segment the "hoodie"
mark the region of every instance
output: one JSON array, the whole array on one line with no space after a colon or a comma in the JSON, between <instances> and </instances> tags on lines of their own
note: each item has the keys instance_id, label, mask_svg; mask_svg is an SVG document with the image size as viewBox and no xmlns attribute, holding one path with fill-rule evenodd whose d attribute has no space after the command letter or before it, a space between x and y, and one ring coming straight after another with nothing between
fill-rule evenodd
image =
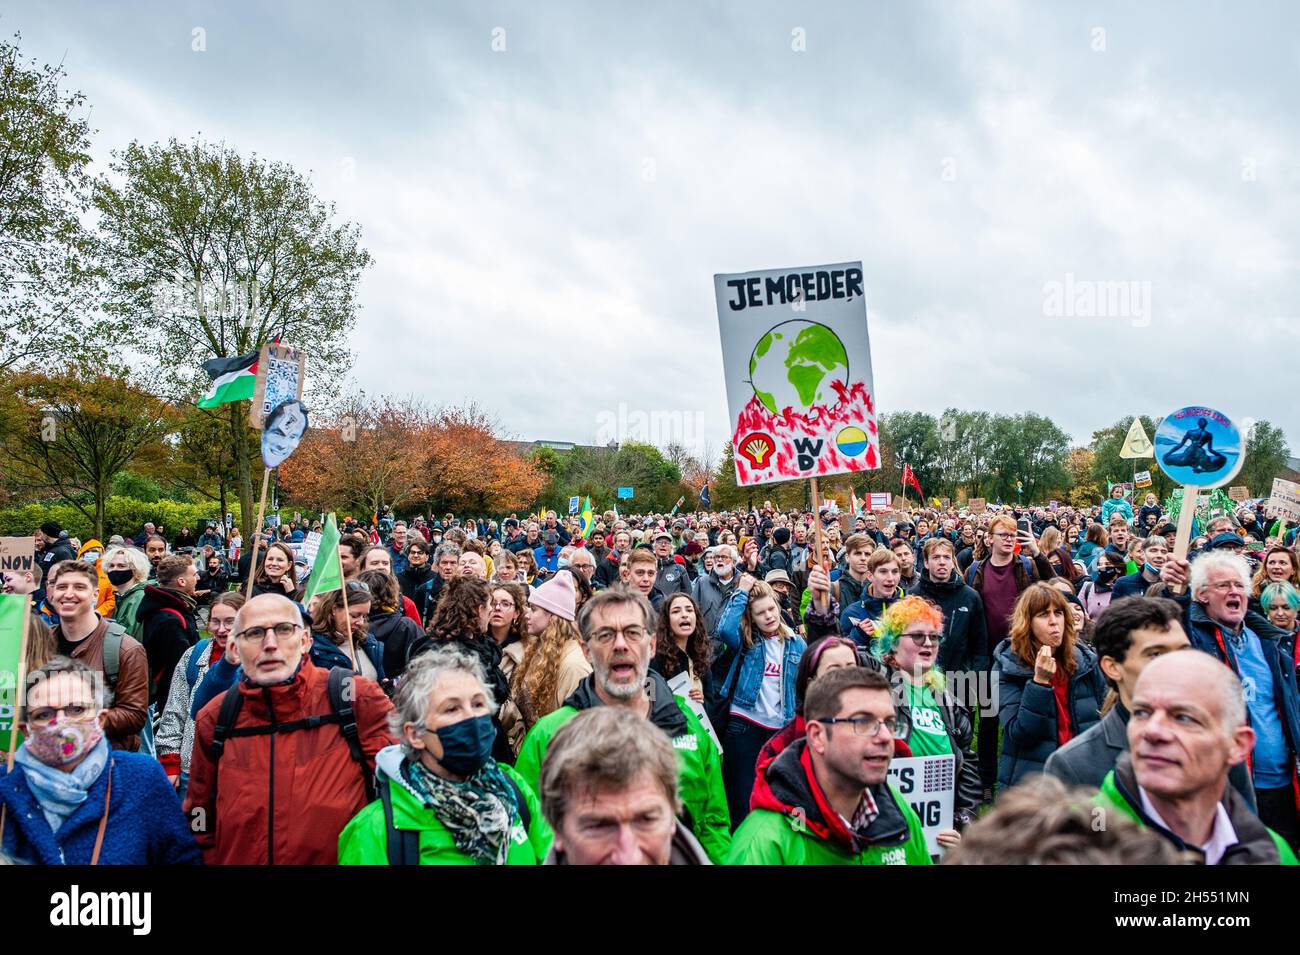
<instances>
[{"instance_id":1,"label":"hoodie","mask_svg":"<svg viewBox=\"0 0 1300 955\"><path fill-rule=\"evenodd\" d=\"M195 600L189 594L170 588L147 585L139 605L137 616L149 665L150 684L149 703L158 703L160 710L168 698L172 678L177 664L186 650L201 638L195 617Z\"/></svg>"},{"instance_id":2,"label":"hoodie","mask_svg":"<svg viewBox=\"0 0 1300 955\"><path fill-rule=\"evenodd\" d=\"M689 707L672 693L663 677L649 670L646 686L650 702L649 721L671 737L679 761L679 794L683 807L683 821L699 840L713 862L720 864L730 846L731 836L730 819L722 780L720 756L711 738ZM580 711L604 704L594 690L595 675L585 678L563 706L538 720L530 729L521 744L515 766L517 772L533 789L537 787L541 768L551 737Z\"/></svg>"},{"instance_id":3,"label":"hoodie","mask_svg":"<svg viewBox=\"0 0 1300 955\"><path fill-rule=\"evenodd\" d=\"M852 829L831 805L815 775L806 740L798 738L776 757L757 779L751 802L753 810L736 831L727 864L741 865L927 865L932 863L918 816L887 781L869 788L879 814L862 829Z\"/></svg>"},{"instance_id":4,"label":"hoodie","mask_svg":"<svg viewBox=\"0 0 1300 955\"><path fill-rule=\"evenodd\" d=\"M884 598L873 597L868 588L864 588L860 600L845 607L840 616L840 631L843 636L853 639L863 649L870 649L871 639L866 636L856 622L864 619L877 620L890 605L906 596L906 591L900 586L895 591L893 596Z\"/></svg>"}]
</instances>

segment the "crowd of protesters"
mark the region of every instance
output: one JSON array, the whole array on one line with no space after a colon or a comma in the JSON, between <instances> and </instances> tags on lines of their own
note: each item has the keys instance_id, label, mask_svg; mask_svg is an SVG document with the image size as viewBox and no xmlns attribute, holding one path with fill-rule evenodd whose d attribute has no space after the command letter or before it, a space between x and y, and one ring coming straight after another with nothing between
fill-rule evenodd
<instances>
[{"instance_id":1,"label":"crowd of protesters","mask_svg":"<svg viewBox=\"0 0 1300 955\"><path fill-rule=\"evenodd\" d=\"M1184 560L1173 555L1176 532L1152 494L1135 507L1119 489L1093 507L939 507L861 514L754 507L745 511L596 516L592 526L551 512L492 520L445 517L343 522L338 553L344 585L303 602L310 564L301 546L321 522L300 519L263 529L256 553L217 521L175 534L148 523L135 538L77 541L51 520L37 529L34 570L4 575L4 592L29 595L31 611L22 743L0 789L8 820L0 849L14 860L39 863L420 864L929 864L936 860L917 814L889 780L890 761L903 755L954 757L954 823L936 836L946 863L1023 861L1293 863L1300 838L1300 696L1297 691L1300 567L1293 528L1273 526L1259 507L1208 516ZM1046 860L1040 845L998 837L1037 812L1036 825L1073 832ZM1081 798L1116 820L1092 838L1074 815Z\"/></svg>"}]
</instances>

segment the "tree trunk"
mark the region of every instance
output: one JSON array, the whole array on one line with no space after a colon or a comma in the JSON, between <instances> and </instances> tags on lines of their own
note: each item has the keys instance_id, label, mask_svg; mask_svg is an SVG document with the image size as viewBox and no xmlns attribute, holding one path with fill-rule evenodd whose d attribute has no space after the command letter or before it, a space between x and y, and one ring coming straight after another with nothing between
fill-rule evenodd
<instances>
[{"instance_id":1,"label":"tree trunk","mask_svg":"<svg viewBox=\"0 0 1300 955\"><path fill-rule=\"evenodd\" d=\"M244 416L246 407L243 401L230 403L230 418L232 445L238 471L237 488L241 510L240 519L241 537L251 541L253 532L252 524L255 519L255 504L253 493L249 451L244 433Z\"/></svg>"},{"instance_id":2,"label":"tree trunk","mask_svg":"<svg viewBox=\"0 0 1300 955\"><path fill-rule=\"evenodd\" d=\"M106 484L102 481L96 483L95 504L95 517L93 527L93 536L102 543L106 540L104 533L104 526L107 492Z\"/></svg>"}]
</instances>

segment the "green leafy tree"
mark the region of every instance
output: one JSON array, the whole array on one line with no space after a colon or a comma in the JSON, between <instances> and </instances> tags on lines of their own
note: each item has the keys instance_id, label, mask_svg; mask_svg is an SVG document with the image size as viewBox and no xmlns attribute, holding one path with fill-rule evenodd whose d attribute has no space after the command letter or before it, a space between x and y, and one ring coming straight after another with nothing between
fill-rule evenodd
<instances>
[{"instance_id":1,"label":"green leafy tree","mask_svg":"<svg viewBox=\"0 0 1300 955\"><path fill-rule=\"evenodd\" d=\"M81 224L89 196L89 124L81 114L85 109L85 95L62 88L67 74L60 68L24 60L19 51L20 35L11 42L0 42L0 371L18 366L49 366L59 358L101 358L112 327L95 308L97 289L92 239Z\"/></svg>"},{"instance_id":2,"label":"green leafy tree","mask_svg":"<svg viewBox=\"0 0 1300 955\"><path fill-rule=\"evenodd\" d=\"M1268 496L1271 492L1273 479L1280 476L1287 463L1290 450L1283 432L1265 420L1258 420L1247 435L1245 460L1240 475L1231 483L1248 486L1252 496Z\"/></svg>"},{"instance_id":3,"label":"green leafy tree","mask_svg":"<svg viewBox=\"0 0 1300 955\"><path fill-rule=\"evenodd\" d=\"M180 143L173 139L164 144L131 143L112 163L113 178L103 177L96 184L94 204L101 216L103 260L112 278L112 310L139 331L133 346L156 363L159 386L174 399L191 398L208 382L199 367L206 359L248 354L276 336L307 354L307 396L333 393L352 356L345 339L356 319L356 285L372 258L361 246L359 227L335 221L334 207L317 199L308 180L289 165L241 155L225 144ZM245 537L255 512L253 455L244 438L248 404L240 401L223 409L236 459L237 485Z\"/></svg>"},{"instance_id":4,"label":"green leafy tree","mask_svg":"<svg viewBox=\"0 0 1300 955\"><path fill-rule=\"evenodd\" d=\"M1142 496L1149 491L1156 494L1159 500L1164 501L1172 491L1175 485L1158 466L1154 458L1132 459L1121 458L1120 454L1134 417L1126 416L1108 427L1094 432L1091 447L1094 455L1090 473L1092 483L1098 487L1098 499L1090 503L1098 503L1101 497L1105 496L1107 482L1119 483L1133 480L1135 471L1150 470L1153 482L1152 487L1138 490ZM1148 438L1153 439L1161 419L1143 415L1141 421Z\"/></svg>"}]
</instances>

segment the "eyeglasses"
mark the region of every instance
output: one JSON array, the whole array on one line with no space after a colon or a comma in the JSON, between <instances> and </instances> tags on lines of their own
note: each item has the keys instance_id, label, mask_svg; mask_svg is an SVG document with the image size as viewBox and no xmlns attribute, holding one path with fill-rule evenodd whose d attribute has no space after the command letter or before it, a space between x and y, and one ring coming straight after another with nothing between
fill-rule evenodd
<instances>
[{"instance_id":1,"label":"eyeglasses","mask_svg":"<svg viewBox=\"0 0 1300 955\"><path fill-rule=\"evenodd\" d=\"M642 626L631 626L621 629L603 628L594 632L591 638L592 642L603 647L612 645L620 633L629 644L639 644L645 641L650 633Z\"/></svg>"},{"instance_id":2,"label":"eyeglasses","mask_svg":"<svg viewBox=\"0 0 1300 955\"><path fill-rule=\"evenodd\" d=\"M300 628L299 624L291 622L279 622L270 627L261 627L257 626L245 628L236 635L239 639L252 643L259 643L264 641L268 633L273 633L277 639L286 639Z\"/></svg>"},{"instance_id":3,"label":"eyeglasses","mask_svg":"<svg viewBox=\"0 0 1300 955\"><path fill-rule=\"evenodd\" d=\"M513 600L499 600L491 603L491 609L504 609L508 610L516 608Z\"/></svg>"},{"instance_id":4,"label":"eyeglasses","mask_svg":"<svg viewBox=\"0 0 1300 955\"><path fill-rule=\"evenodd\" d=\"M921 646L931 643L938 646L941 642L942 634L938 632L916 632L914 633L905 633L903 636L911 639L916 645Z\"/></svg>"},{"instance_id":5,"label":"eyeglasses","mask_svg":"<svg viewBox=\"0 0 1300 955\"><path fill-rule=\"evenodd\" d=\"M883 720L870 716L858 716L859 717L821 719L813 721L825 724L847 723L852 724L855 735L871 738L877 736L882 725L892 737L897 731L897 720L891 717Z\"/></svg>"},{"instance_id":6,"label":"eyeglasses","mask_svg":"<svg viewBox=\"0 0 1300 955\"><path fill-rule=\"evenodd\" d=\"M27 716L28 722L38 725L47 726L53 723L60 713L70 719L79 719L92 710L91 706L78 704L70 704L62 707L43 707L29 711Z\"/></svg>"},{"instance_id":7,"label":"eyeglasses","mask_svg":"<svg viewBox=\"0 0 1300 955\"><path fill-rule=\"evenodd\" d=\"M1230 581L1223 581L1209 585L1209 589L1222 593L1237 591L1245 592L1248 588L1239 581L1232 580Z\"/></svg>"},{"instance_id":8,"label":"eyeglasses","mask_svg":"<svg viewBox=\"0 0 1300 955\"><path fill-rule=\"evenodd\" d=\"M1011 540L1015 538L1016 534L1009 532L994 532L991 536L998 539L1007 540Z\"/></svg>"}]
</instances>

